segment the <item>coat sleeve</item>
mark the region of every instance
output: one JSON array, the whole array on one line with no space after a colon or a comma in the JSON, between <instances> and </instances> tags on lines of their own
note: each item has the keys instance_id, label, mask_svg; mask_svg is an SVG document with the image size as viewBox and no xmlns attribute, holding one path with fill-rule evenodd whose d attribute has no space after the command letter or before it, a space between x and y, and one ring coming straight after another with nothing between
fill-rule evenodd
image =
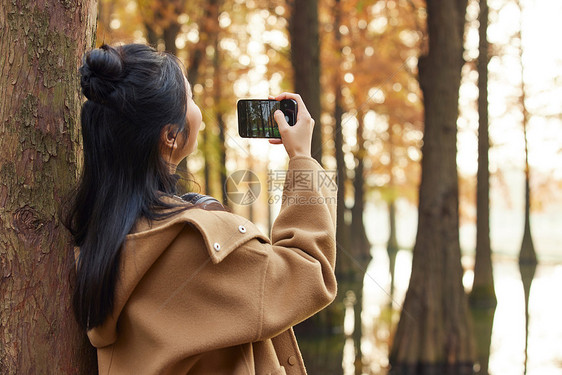
<instances>
[{"instance_id":1,"label":"coat sleeve","mask_svg":"<svg viewBox=\"0 0 562 375\"><path fill-rule=\"evenodd\" d=\"M336 200L337 186L334 174L324 170L317 161L309 157L294 157L290 160L284 185L281 210L272 228L271 245L263 244L267 249L267 262L263 284L260 340L273 337L324 308L335 299L337 288L335 273L336 247Z\"/></svg>"}]
</instances>

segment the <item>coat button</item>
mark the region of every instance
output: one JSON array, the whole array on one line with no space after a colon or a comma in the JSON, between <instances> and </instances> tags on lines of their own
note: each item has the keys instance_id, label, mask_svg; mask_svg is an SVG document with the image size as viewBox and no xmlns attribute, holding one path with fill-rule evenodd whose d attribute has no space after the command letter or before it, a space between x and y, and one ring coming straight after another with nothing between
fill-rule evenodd
<instances>
[{"instance_id":1,"label":"coat button","mask_svg":"<svg viewBox=\"0 0 562 375\"><path fill-rule=\"evenodd\" d=\"M221 247L219 243L215 242L213 246L216 251L220 251Z\"/></svg>"},{"instance_id":2,"label":"coat button","mask_svg":"<svg viewBox=\"0 0 562 375\"><path fill-rule=\"evenodd\" d=\"M293 366L294 365L297 363L297 360L295 356L293 355L291 355L288 359L288 361L289 365Z\"/></svg>"},{"instance_id":3,"label":"coat button","mask_svg":"<svg viewBox=\"0 0 562 375\"><path fill-rule=\"evenodd\" d=\"M246 229L245 226L241 225L238 227L238 230L242 233L246 233Z\"/></svg>"}]
</instances>

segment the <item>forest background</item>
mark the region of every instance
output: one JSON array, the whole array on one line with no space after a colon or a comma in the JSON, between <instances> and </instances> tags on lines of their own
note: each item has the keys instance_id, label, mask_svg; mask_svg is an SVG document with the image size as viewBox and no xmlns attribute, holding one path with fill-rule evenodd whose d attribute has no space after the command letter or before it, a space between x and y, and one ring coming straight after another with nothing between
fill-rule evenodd
<instances>
[{"instance_id":1,"label":"forest background","mask_svg":"<svg viewBox=\"0 0 562 375\"><path fill-rule=\"evenodd\" d=\"M332 306L296 328L310 374L449 373L558 373L562 367L562 351L553 344L562 337L559 321L553 318L562 308L545 289L562 281L561 231L562 143L562 114L556 96L560 89L562 53L548 45L546 35L558 35L561 30L554 15L562 13L561 5L551 1L531 0L455 1L440 7L437 1L322 0L318 1L228 0L103 0L80 2L82 18L73 20L95 45L140 42L174 54L183 61L204 119L197 152L179 169L186 177L183 189L213 195L268 233L280 205L280 180L287 160L282 149L261 140L244 140L237 135L236 101L241 98L262 98L285 91L300 92L317 123L312 152L325 168L338 171L338 298ZM41 204L16 204L9 191L23 185L37 196L36 182L11 177L10 154L2 154L1 218L9 235L3 235L2 330L3 346L0 363L9 372L40 364L50 350L19 350L32 345L35 329L65 341L73 331L55 330L57 319L69 317L67 308L46 313L47 328L36 321L49 292L17 280L49 260L50 250L29 258L18 249L28 246L51 248L64 243L64 235L45 237ZM24 100L3 100L2 125L12 119L9 105L32 117L27 127L37 129L42 117L33 112L35 102L27 95ZM29 37L29 30L44 30L59 19L46 20L36 13L25 35L36 48L39 62L50 43ZM92 353L85 344L69 356L67 369L86 367ZM10 94L10 68L18 60L13 52L2 59L2 93ZM17 12L36 8L14 4L4 7L1 32L8 30ZM49 154L58 148L41 140L33 146ZM61 96L55 77L42 86ZM63 98L69 118L78 116L72 103ZM15 139L3 136L3 149L14 150ZM88 49L88 43L75 49L74 61ZM29 297L25 290L37 300L31 307L21 307ZM74 80L76 71L71 63L64 68ZM76 124L65 117L65 123L76 133ZM26 238L28 229L38 232L37 238ZM34 134L17 130L21 140ZM8 51L8 37L3 38L2 47ZM83 21L97 15L97 23ZM433 327L436 334L428 334L425 327ZM67 2L66 15L74 8ZM66 156L76 166L80 161Z\"/></svg>"}]
</instances>

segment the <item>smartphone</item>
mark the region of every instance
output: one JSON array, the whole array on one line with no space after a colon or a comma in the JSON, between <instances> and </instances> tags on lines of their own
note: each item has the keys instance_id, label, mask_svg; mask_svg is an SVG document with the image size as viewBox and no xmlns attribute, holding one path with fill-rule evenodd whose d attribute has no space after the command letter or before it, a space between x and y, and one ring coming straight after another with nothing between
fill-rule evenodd
<instances>
[{"instance_id":1,"label":"smartphone","mask_svg":"<svg viewBox=\"0 0 562 375\"><path fill-rule=\"evenodd\" d=\"M297 102L292 99L284 99L280 101L274 100L242 99L237 102L238 125L239 135L245 138L280 138L280 133L274 118L274 112L279 109L285 114L285 118L288 124L292 126L296 123L297 115Z\"/></svg>"}]
</instances>

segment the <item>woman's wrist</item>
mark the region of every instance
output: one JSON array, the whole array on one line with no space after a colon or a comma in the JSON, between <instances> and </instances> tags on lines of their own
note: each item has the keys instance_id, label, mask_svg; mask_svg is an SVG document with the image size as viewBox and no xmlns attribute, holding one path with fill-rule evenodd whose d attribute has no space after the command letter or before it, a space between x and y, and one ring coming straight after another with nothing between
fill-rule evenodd
<instances>
[{"instance_id":1,"label":"woman's wrist","mask_svg":"<svg viewBox=\"0 0 562 375\"><path fill-rule=\"evenodd\" d=\"M322 168L323 169L322 165L315 159L312 156L308 155L293 155L295 156L289 158L289 164L288 169L303 169L303 166L306 166L307 170L310 169L311 163L317 166L312 169L316 169L316 167Z\"/></svg>"},{"instance_id":2,"label":"woman's wrist","mask_svg":"<svg viewBox=\"0 0 562 375\"><path fill-rule=\"evenodd\" d=\"M301 152L299 153L294 153L291 155L289 155L289 158L292 159L298 157L303 157L312 158L311 153Z\"/></svg>"}]
</instances>

